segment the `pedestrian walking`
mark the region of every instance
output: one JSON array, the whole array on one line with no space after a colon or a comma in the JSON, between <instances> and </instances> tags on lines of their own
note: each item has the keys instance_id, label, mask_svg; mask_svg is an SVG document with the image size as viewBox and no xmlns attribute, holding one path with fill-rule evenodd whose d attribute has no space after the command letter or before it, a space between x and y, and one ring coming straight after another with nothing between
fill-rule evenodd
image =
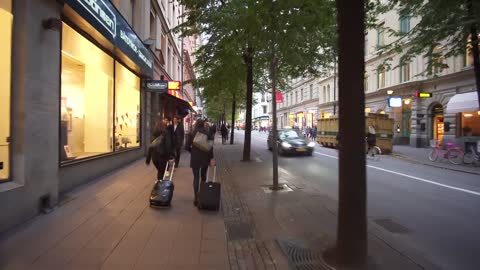
<instances>
[{"instance_id":1,"label":"pedestrian walking","mask_svg":"<svg viewBox=\"0 0 480 270\"><path fill-rule=\"evenodd\" d=\"M157 180L161 180L164 174L166 165L168 161L174 159L174 147L171 134L167 129L165 123L161 121L157 121L154 132L155 139L151 143L148 149L146 160L146 165L150 165L151 160L157 170Z\"/></svg>"},{"instance_id":2,"label":"pedestrian walking","mask_svg":"<svg viewBox=\"0 0 480 270\"><path fill-rule=\"evenodd\" d=\"M222 144L224 144L227 139L228 134L228 130L225 125L226 124L222 124L220 129L222 138Z\"/></svg>"},{"instance_id":3,"label":"pedestrian walking","mask_svg":"<svg viewBox=\"0 0 480 270\"><path fill-rule=\"evenodd\" d=\"M173 123L172 127L173 133L173 140L175 151L175 167L177 168L179 165L181 152L181 148L183 145L185 133L181 117L177 115L173 117Z\"/></svg>"},{"instance_id":4,"label":"pedestrian walking","mask_svg":"<svg viewBox=\"0 0 480 270\"><path fill-rule=\"evenodd\" d=\"M198 201L197 198L197 194L199 189L200 181L206 182L207 172L209 165L215 165L213 147L213 138L209 130L205 128L205 120L197 120L195 126L188 139L187 148L191 154L190 165L192 169L193 174L193 178L194 204L196 206Z\"/></svg>"},{"instance_id":5,"label":"pedestrian walking","mask_svg":"<svg viewBox=\"0 0 480 270\"><path fill-rule=\"evenodd\" d=\"M316 141L318 130L317 131L317 126L314 126L314 127L312 131L312 137L314 140L315 141Z\"/></svg>"}]
</instances>

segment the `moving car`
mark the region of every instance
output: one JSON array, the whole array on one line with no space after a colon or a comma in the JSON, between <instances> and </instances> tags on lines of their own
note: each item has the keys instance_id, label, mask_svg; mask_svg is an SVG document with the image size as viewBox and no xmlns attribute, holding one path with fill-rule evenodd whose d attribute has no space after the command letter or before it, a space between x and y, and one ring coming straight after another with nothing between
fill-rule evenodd
<instances>
[{"instance_id":1,"label":"moving car","mask_svg":"<svg viewBox=\"0 0 480 270\"><path fill-rule=\"evenodd\" d=\"M312 155L315 146L315 142L310 140L306 138L301 134L299 130L291 129L279 129L278 132L278 136L276 139L278 146L278 153L282 155L285 154L305 154ZM273 148L274 141L272 132L270 132L267 141L269 151Z\"/></svg>"}]
</instances>

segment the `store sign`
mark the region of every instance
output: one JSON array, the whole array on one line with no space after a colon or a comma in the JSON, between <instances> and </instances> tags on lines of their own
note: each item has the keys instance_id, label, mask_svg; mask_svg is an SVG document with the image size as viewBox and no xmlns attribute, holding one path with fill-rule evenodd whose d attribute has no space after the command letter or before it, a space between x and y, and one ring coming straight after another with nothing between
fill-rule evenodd
<instances>
[{"instance_id":1,"label":"store sign","mask_svg":"<svg viewBox=\"0 0 480 270\"><path fill-rule=\"evenodd\" d=\"M276 103L283 103L283 94L280 92L276 92Z\"/></svg>"},{"instance_id":2,"label":"store sign","mask_svg":"<svg viewBox=\"0 0 480 270\"><path fill-rule=\"evenodd\" d=\"M168 90L180 90L181 88L181 82L179 81L168 81Z\"/></svg>"},{"instance_id":3,"label":"store sign","mask_svg":"<svg viewBox=\"0 0 480 270\"><path fill-rule=\"evenodd\" d=\"M109 0L65 0L65 3L69 6L116 47L132 60L141 70L143 75L152 76L153 72L153 56L133 30L112 4Z\"/></svg>"},{"instance_id":4,"label":"store sign","mask_svg":"<svg viewBox=\"0 0 480 270\"><path fill-rule=\"evenodd\" d=\"M391 107L402 107L402 98L400 97L391 97L389 98L388 99L388 106Z\"/></svg>"},{"instance_id":5,"label":"store sign","mask_svg":"<svg viewBox=\"0 0 480 270\"><path fill-rule=\"evenodd\" d=\"M158 80L151 80L146 82L146 88L149 90L165 90L165 92L168 88L168 81Z\"/></svg>"},{"instance_id":6,"label":"store sign","mask_svg":"<svg viewBox=\"0 0 480 270\"><path fill-rule=\"evenodd\" d=\"M433 96L431 92L416 92L414 93L415 97L420 98L431 98Z\"/></svg>"}]
</instances>

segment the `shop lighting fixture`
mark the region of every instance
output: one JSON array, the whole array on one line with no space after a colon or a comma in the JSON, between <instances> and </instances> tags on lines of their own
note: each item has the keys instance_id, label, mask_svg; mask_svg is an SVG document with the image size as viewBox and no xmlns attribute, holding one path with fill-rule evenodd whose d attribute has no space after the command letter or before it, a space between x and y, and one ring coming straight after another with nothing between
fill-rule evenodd
<instances>
[{"instance_id":1,"label":"shop lighting fixture","mask_svg":"<svg viewBox=\"0 0 480 270\"><path fill-rule=\"evenodd\" d=\"M411 100L409 99L405 99L404 102L406 105L410 104Z\"/></svg>"},{"instance_id":2,"label":"shop lighting fixture","mask_svg":"<svg viewBox=\"0 0 480 270\"><path fill-rule=\"evenodd\" d=\"M480 111L477 111L477 115L480 115Z\"/></svg>"},{"instance_id":3,"label":"shop lighting fixture","mask_svg":"<svg viewBox=\"0 0 480 270\"><path fill-rule=\"evenodd\" d=\"M466 118L471 117L474 115L470 113L466 113L465 115L464 113L464 117L468 117Z\"/></svg>"},{"instance_id":4,"label":"shop lighting fixture","mask_svg":"<svg viewBox=\"0 0 480 270\"><path fill-rule=\"evenodd\" d=\"M392 95L394 91L392 90L387 90L387 93L388 95Z\"/></svg>"}]
</instances>

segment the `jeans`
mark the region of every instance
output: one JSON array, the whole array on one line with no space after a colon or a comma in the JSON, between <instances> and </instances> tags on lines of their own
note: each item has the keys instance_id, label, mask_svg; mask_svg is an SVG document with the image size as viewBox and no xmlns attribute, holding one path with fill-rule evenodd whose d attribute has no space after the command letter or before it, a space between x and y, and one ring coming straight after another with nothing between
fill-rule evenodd
<instances>
[{"instance_id":1,"label":"jeans","mask_svg":"<svg viewBox=\"0 0 480 270\"><path fill-rule=\"evenodd\" d=\"M194 196L196 197L197 192L199 191L199 186L200 174L201 172L201 180L202 182L206 182L207 174L208 167L204 167L200 168L192 168L194 180L193 178L193 186Z\"/></svg>"}]
</instances>

